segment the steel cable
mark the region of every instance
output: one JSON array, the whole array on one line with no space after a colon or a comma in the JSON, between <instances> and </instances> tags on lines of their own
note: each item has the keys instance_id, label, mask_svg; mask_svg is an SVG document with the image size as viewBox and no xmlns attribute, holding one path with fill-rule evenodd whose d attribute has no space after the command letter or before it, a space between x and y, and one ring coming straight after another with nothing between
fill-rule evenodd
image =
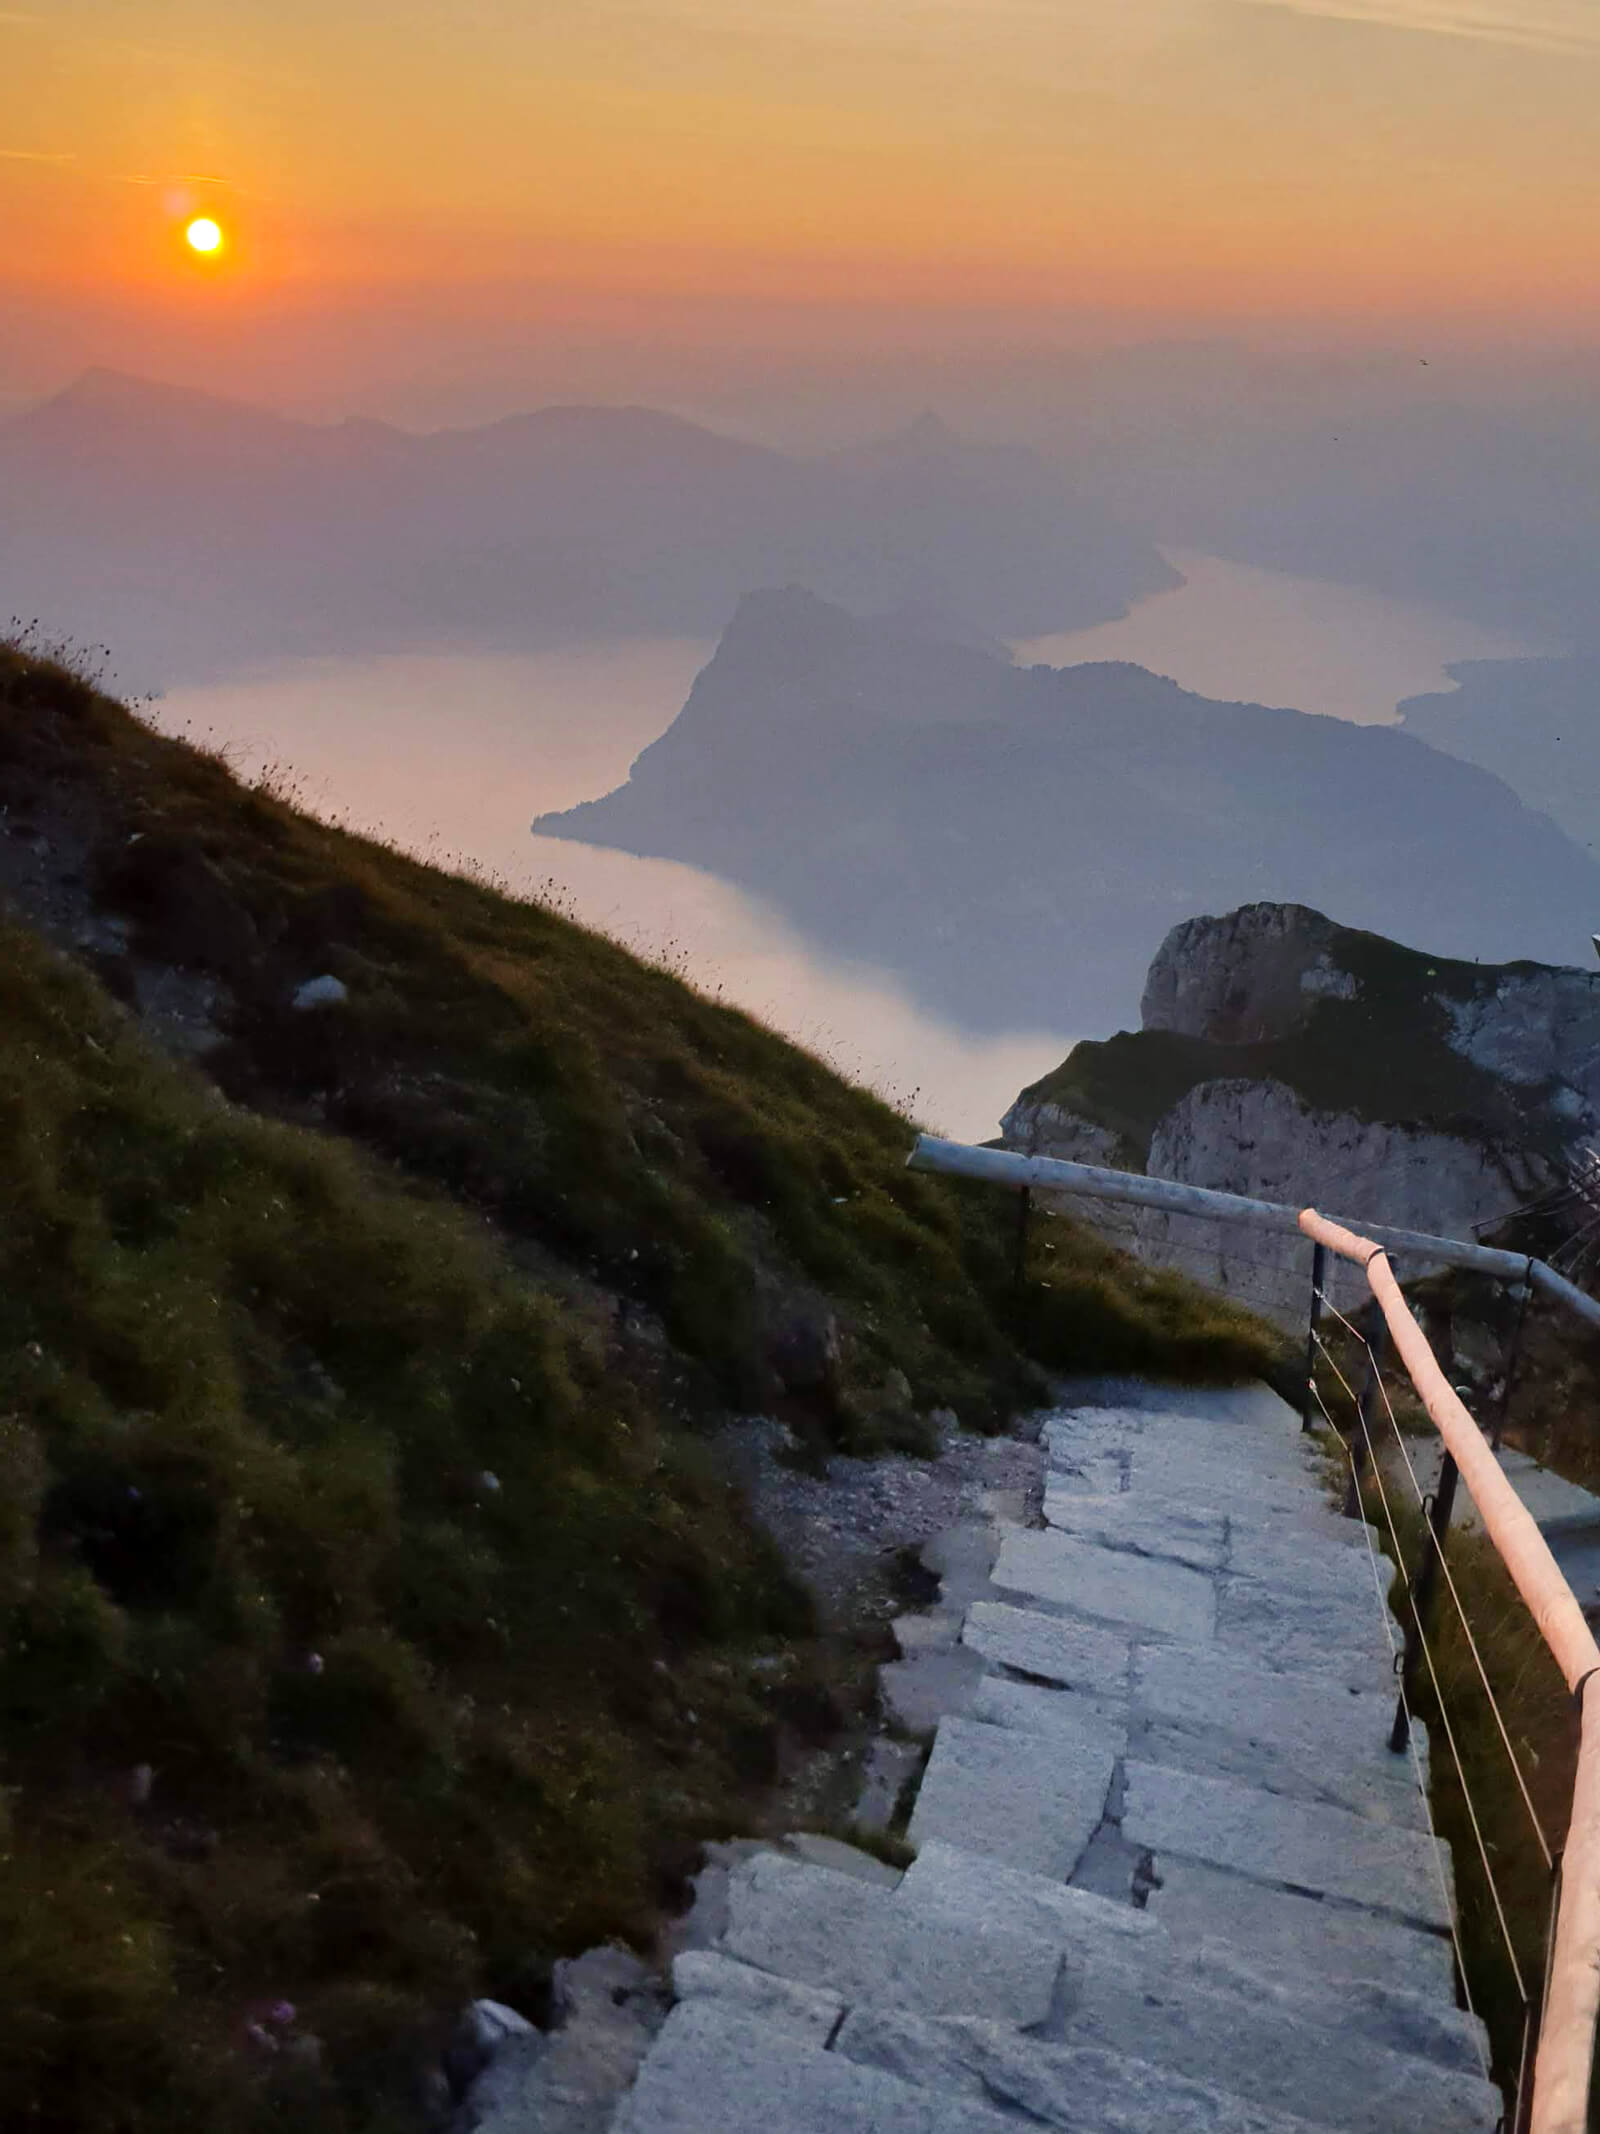
<instances>
[{"instance_id":1,"label":"steel cable","mask_svg":"<svg viewBox=\"0 0 1600 2134\"><path fill-rule=\"evenodd\" d=\"M1444 1848L1433 1817L1426 1780L1416 1748L1415 1724L1402 1680L1401 1699L1407 1722L1407 1749L1428 1835L1464 2001L1476 2024L1477 2015L1456 1920L1449 1873L1445 1865ZM1394 1664L1399 1655L1388 1601L1369 1522L1360 1521L1372 1576L1378 1612ZM1344 1446L1353 1477L1355 1472L1348 1445L1313 1382L1312 1394L1330 1430ZM1481 2026L1474 2031L1474 2044L1485 2081L1492 2082L1491 2063L1483 2045Z\"/></svg>"},{"instance_id":2,"label":"steel cable","mask_svg":"<svg viewBox=\"0 0 1600 2134\"><path fill-rule=\"evenodd\" d=\"M1539 1816L1450 1567L1443 1544L1436 1547L1438 1562L1455 1606L1468 1647L1530 1821L1537 1842L1547 1868L1553 1867L1554 1855ZM1425 1519L1427 1514L1427 1501L1380 1371L1374 1376L1402 1459ZM1329 1303L1328 1308L1357 1340L1364 1339L1338 1309ZM1371 1357L1370 1345L1363 1343Z\"/></svg>"},{"instance_id":3,"label":"steel cable","mask_svg":"<svg viewBox=\"0 0 1600 2134\"><path fill-rule=\"evenodd\" d=\"M1421 1651L1428 1668L1442 1726L1461 1789L1463 1799L1515 1983L1524 2007L1528 2006L1529 1997L1489 1854L1432 1654L1407 1582L1407 1596ZM1404 1579L1405 1573L1404 1552L1367 1423L1357 1401L1357 1417L1366 1446L1369 1467L1393 1545L1395 1566ZM1327 1351L1319 1336L1318 1345Z\"/></svg>"}]
</instances>

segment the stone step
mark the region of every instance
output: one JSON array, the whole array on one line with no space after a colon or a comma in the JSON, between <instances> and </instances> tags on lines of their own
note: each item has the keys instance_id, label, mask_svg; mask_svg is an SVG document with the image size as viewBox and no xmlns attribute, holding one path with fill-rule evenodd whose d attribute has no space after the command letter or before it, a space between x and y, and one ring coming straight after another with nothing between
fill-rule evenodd
<instances>
[{"instance_id":1,"label":"stone step","mask_svg":"<svg viewBox=\"0 0 1600 2134\"><path fill-rule=\"evenodd\" d=\"M850 1877L767 1853L740 1865L729 1883L730 1918L721 1951L753 1967L833 1992L847 2002L868 2001L935 2014L973 2013L1027 2025L1043 2020L1051 2005L1060 1958L1056 1945L1006 1922L962 1919L948 1914L932 1919L899 1902L899 1894Z\"/></svg>"},{"instance_id":2,"label":"stone step","mask_svg":"<svg viewBox=\"0 0 1600 2134\"><path fill-rule=\"evenodd\" d=\"M1310 1511L1320 1511L1327 1498L1312 1473L1263 1471L1246 1464L1225 1468L1203 1455L1147 1441L1136 1442L1128 1456L1123 1486L1128 1493L1144 1496L1149 1502L1207 1510L1240 1511L1257 1524Z\"/></svg>"},{"instance_id":3,"label":"stone step","mask_svg":"<svg viewBox=\"0 0 1600 2134\"><path fill-rule=\"evenodd\" d=\"M1048 1526L1102 1546L1187 1565L1201 1571L1220 1571L1227 1554L1228 1521L1224 1513L1192 1514L1155 1510L1131 1493L1097 1494L1062 1489L1047 1482L1043 1502L1043 1515Z\"/></svg>"},{"instance_id":4,"label":"stone step","mask_svg":"<svg viewBox=\"0 0 1600 2134\"><path fill-rule=\"evenodd\" d=\"M1081 1904L1064 1913L1062 1986L1051 2018L1032 2033L1041 2043L1090 2048L1151 2064L1194 2082L1214 2084L1264 2109L1359 2134L1490 2134L1502 2111L1501 2094L1476 2071L1476 2031L1459 2010L1432 2007L1413 1996L1377 1993L1355 1984L1339 1994L1298 1995L1264 1981L1234 1962L1209 1967L1203 1952L1176 1953L1165 1934L1083 1938L1086 1915ZM1051 1915L1053 1896L1082 1899L1083 1893L1038 1887L1012 1907L1016 1886L1001 1869L974 1858L960 1876L935 1861L933 1878L915 1886L911 1869L899 1896L934 1920L948 1904L967 1918L1006 1907L1038 1930Z\"/></svg>"},{"instance_id":5,"label":"stone step","mask_svg":"<svg viewBox=\"0 0 1600 2134\"><path fill-rule=\"evenodd\" d=\"M1255 1578L1282 1589L1329 1592L1374 1604L1373 1564L1363 1541L1361 1522L1346 1522L1357 1545L1352 1548L1349 1538L1328 1536L1296 1523L1286 1526L1278 1522L1255 1523L1230 1518L1226 1567L1230 1572ZM1393 1566L1380 1553L1378 1569L1386 1592Z\"/></svg>"},{"instance_id":6,"label":"stone step","mask_svg":"<svg viewBox=\"0 0 1600 2134\"><path fill-rule=\"evenodd\" d=\"M1216 2084L1199 2082L1147 2061L1093 2047L1047 2044L1002 2025L964 2018L929 2019L902 2012L866 2008L851 2010L835 2042L836 2052L942 2094L991 2101L1017 2115L1006 2123L1069 2129L1074 2134L1304 2134L1312 2122L1251 2104Z\"/></svg>"},{"instance_id":7,"label":"stone step","mask_svg":"<svg viewBox=\"0 0 1600 2134\"><path fill-rule=\"evenodd\" d=\"M1467 2073L1479 2070L1485 2048L1481 2025L1457 2005L1448 1971L1442 1981L1437 1968L1390 1984L1367 1977L1307 1972L1302 1963L1287 1971L1233 1942L1197 1931L1188 1940L1171 1933L1158 1915L984 1861L958 1847L930 1845L909 1870L898 1895L907 1906L935 1915L951 1913L1001 1924L1019 1924L1040 1938L1057 1940L1068 1997L1091 1979L1114 1979L1131 2001L1183 1992L1187 1982L1219 2001L1236 2001L1228 2022L1232 2032L1251 2036L1260 2011L1268 2012L1273 2028L1291 2020L1305 2028L1341 2028L1377 2045ZM1373 1941L1386 1923L1372 1920ZM1389 1934L1411 1933L1389 1924Z\"/></svg>"},{"instance_id":8,"label":"stone step","mask_svg":"<svg viewBox=\"0 0 1600 2134\"><path fill-rule=\"evenodd\" d=\"M1392 1689L1354 1690L1323 1677L1288 1674L1223 1649L1149 1645L1136 1649L1133 1663L1129 1754L1140 1760L1222 1776L1384 1821L1424 1830L1428 1819L1410 1755L1393 1755L1387 1745L1395 1707ZM1426 1772L1426 1738L1419 1727L1418 1753Z\"/></svg>"},{"instance_id":9,"label":"stone step","mask_svg":"<svg viewBox=\"0 0 1600 2134\"><path fill-rule=\"evenodd\" d=\"M1078 1619L1019 1608L1006 1603L979 1602L970 1607L962 1634L963 1645L979 1654L989 1665L1126 1702L1133 1644L1127 1635Z\"/></svg>"},{"instance_id":10,"label":"stone step","mask_svg":"<svg viewBox=\"0 0 1600 2134\"><path fill-rule=\"evenodd\" d=\"M1214 1579L1185 1565L1100 1546L1060 1532L1014 1529L1004 1538L992 1575L995 1588L1064 1607L1096 1620L1202 1643L1211 1637L1216 1623L1217 1593Z\"/></svg>"},{"instance_id":11,"label":"stone step","mask_svg":"<svg viewBox=\"0 0 1600 2134\"><path fill-rule=\"evenodd\" d=\"M677 2001L716 2000L726 2011L757 2020L824 2048L830 2043L844 2018L847 2006L838 1994L747 1965L714 1948L680 1952L672 1964L672 1984Z\"/></svg>"},{"instance_id":12,"label":"stone step","mask_svg":"<svg viewBox=\"0 0 1600 2134\"><path fill-rule=\"evenodd\" d=\"M1286 1798L1234 1780L1182 1773L1129 1758L1121 1822L1124 1838L1153 1852L1158 1875L1168 1854L1229 1869L1263 1883L1345 1898L1438 1930L1450 1925L1448 1849L1418 1830L1372 1822L1342 1809Z\"/></svg>"},{"instance_id":13,"label":"stone step","mask_svg":"<svg viewBox=\"0 0 1600 2134\"><path fill-rule=\"evenodd\" d=\"M1325 1671L1331 1666L1358 1666L1363 1687L1376 1688L1392 1681L1393 1643L1401 1633L1372 1591L1364 1601L1320 1593L1294 1592L1244 1577L1226 1577L1220 1581L1216 1609L1215 1639L1224 1650L1259 1659L1275 1668L1292 1672Z\"/></svg>"},{"instance_id":14,"label":"stone step","mask_svg":"<svg viewBox=\"0 0 1600 2134\"><path fill-rule=\"evenodd\" d=\"M1300 1429L1300 1414L1260 1380L1243 1386L1200 1388L1165 1384L1143 1379L1104 1375L1074 1381L1063 1387L1061 1405L1051 1412L1050 1420L1104 1410L1143 1416L1177 1415L1188 1419L1255 1429L1265 1436L1293 1437Z\"/></svg>"},{"instance_id":15,"label":"stone step","mask_svg":"<svg viewBox=\"0 0 1600 2134\"><path fill-rule=\"evenodd\" d=\"M1166 1857L1147 1899L1147 1914L1181 1943L1217 1943L1234 1947L1247 1963L1270 1975L1296 1981L1358 1979L1453 2003L1455 1971L1453 1949L1447 1936L1379 1915L1366 1906L1268 1886L1199 1862Z\"/></svg>"},{"instance_id":16,"label":"stone step","mask_svg":"<svg viewBox=\"0 0 1600 2134\"><path fill-rule=\"evenodd\" d=\"M885 2071L827 2050L788 2029L758 2019L712 1997L683 2001L672 2012L612 2123L612 2134L1016 2134L1015 2124L972 2098L914 2086Z\"/></svg>"},{"instance_id":17,"label":"stone step","mask_svg":"<svg viewBox=\"0 0 1600 2134\"><path fill-rule=\"evenodd\" d=\"M1204 1776L1229 1777L1292 1798L1341 1808L1372 1820L1420 1830L1429 1827L1410 1758L1391 1756L1386 1745L1392 1710L1389 1698L1378 1691L1350 1697L1337 1682L1329 1685L1331 1696L1342 1697L1348 1710L1332 1707L1324 1728L1271 1726L1272 1685L1285 1682L1303 1697L1303 1683L1199 1647L1135 1647L1133 1695L1125 1702L990 1675L978 1681L964 1716L981 1725L1048 1737L1070 1756L1087 1728L1115 1728L1134 1759ZM1155 1653L1179 1661L1221 1660L1239 1676L1259 1676L1270 1723L1260 1732L1253 1724L1259 1708L1250 1696L1226 1688L1228 1678L1196 1669L1197 1681L1211 1681L1219 1693L1205 1718L1186 1712L1175 1713L1140 1682L1140 1670ZM985 1850L959 1828L932 1833ZM1426 1772L1426 1732L1416 1725L1417 1752Z\"/></svg>"},{"instance_id":18,"label":"stone step","mask_svg":"<svg viewBox=\"0 0 1600 2134\"><path fill-rule=\"evenodd\" d=\"M1202 1463L1220 1476L1250 1475L1299 1480L1316 1474L1316 1442L1298 1436L1227 1426L1182 1415L1149 1415L1127 1410L1091 1410L1049 1421L1040 1432L1051 1465L1075 1466L1085 1454L1099 1455L1127 1449L1143 1453L1159 1451L1188 1462Z\"/></svg>"},{"instance_id":19,"label":"stone step","mask_svg":"<svg viewBox=\"0 0 1600 2134\"><path fill-rule=\"evenodd\" d=\"M1182 1972L1167 1986L1145 1982L1135 1991L1131 1969L1109 1964L1077 1975L1058 2013L1040 2034L1048 2039L1141 2057L1194 2079L1219 2083L1257 2104L1355 2134L1493 2134L1504 2108L1500 2092L1481 2076L1378 2043L1358 2022L1322 2027L1307 2022L1303 2002L1289 2010L1263 1996L1218 1989Z\"/></svg>"},{"instance_id":20,"label":"stone step","mask_svg":"<svg viewBox=\"0 0 1600 2134\"><path fill-rule=\"evenodd\" d=\"M1103 1817L1115 1767L1126 1743L1123 1729L1085 1711L1069 1735L1047 1735L948 1717L940 1723L907 1834L914 1845L943 1838L1014 1866L1063 1880L1069 1878Z\"/></svg>"}]
</instances>

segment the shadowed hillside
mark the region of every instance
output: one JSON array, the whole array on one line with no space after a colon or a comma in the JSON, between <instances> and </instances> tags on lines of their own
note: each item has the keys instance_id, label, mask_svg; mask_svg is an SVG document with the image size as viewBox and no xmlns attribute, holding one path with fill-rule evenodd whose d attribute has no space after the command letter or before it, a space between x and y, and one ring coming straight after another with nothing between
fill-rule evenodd
<instances>
[{"instance_id":1,"label":"shadowed hillside","mask_svg":"<svg viewBox=\"0 0 1600 2134\"><path fill-rule=\"evenodd\" d=\"M1194 912L1267 899L1338 909L1347 920L1456 957L1567 959L1587 951L1592 912L1600 911L1600 867L1496 778L1401 732L1265 706L1211 701L1130 664L1024 668L893 620L863 621L796 589L747 599L673 725L636 760L627 783L604 797L536 820L538 832L703 866L767 898L827 948L893 971L929 1007L970 1029L1127 1027L1145 968L1169 928Z\"/></svg>"},{"instance_id":2,"label":"shadowed hillside","mask_svg":"<svg viewBox=\"0 0 1600 2134\"><path fill-rule=\"evenodd\" d=\"M9 1210L0 1248L0 1683L10 1870L0 1893L0 2118L36 2130L304 2125L358 2131L414 2125L422 2049L464 1994L489 1989L535 2011L551 1958L607 1934L644 1934L701 1837L750 1824L791 1740L826 1730L850 1666L723 1480L716 1429L752 1409L788 1420L800 1451L925 1442L934 1405L993 1429L1060 1364L1235 1377L1272 1364L1272 1340L1255 1324L1066 1230L1024 1313L1010 1291L1009 1205L905 1172L909 1123L777 1037L561 918L313 822L38 658L0 653L0 886L0 1116Z\"/></svg>"}]
</instances>

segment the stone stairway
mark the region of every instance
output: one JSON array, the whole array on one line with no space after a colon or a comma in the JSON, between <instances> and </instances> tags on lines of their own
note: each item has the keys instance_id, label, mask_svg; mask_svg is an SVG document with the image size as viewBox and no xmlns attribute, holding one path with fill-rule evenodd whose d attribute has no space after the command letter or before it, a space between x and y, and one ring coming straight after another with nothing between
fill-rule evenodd
<instances>
[{"instance_id":1,"label":"stone stairway","mask_svg":"<svg viewBox=\"0 0 1600 2134\"><path fill-rule=\"evenodd\" d=\"M941 1713L909 1830L917 1858L904 1875L837 1848L839 1867L762 1851L733 1870L720 1942L676 1960L675 2005L612 2123L617 2134L995 2134L1024 2125L1107 2134L1281 2134L1317 2127L1371 2134L1490 2134L1503 2102L1484 2077L1481 2027L1456 2004L1449 1929L1449 1865L1428 1834L1410 1760L1386 1750L1393 1698L1390 1648L1362 1528L1333 1514L1292 1411L1263 1389L1214 1395L1122 1386L1048 1420L1045 1526L952 1537L939 1606L902 1628L903 1661L884 1670L886 1702L904 1715Z\"/></svg>"}]
</instances>

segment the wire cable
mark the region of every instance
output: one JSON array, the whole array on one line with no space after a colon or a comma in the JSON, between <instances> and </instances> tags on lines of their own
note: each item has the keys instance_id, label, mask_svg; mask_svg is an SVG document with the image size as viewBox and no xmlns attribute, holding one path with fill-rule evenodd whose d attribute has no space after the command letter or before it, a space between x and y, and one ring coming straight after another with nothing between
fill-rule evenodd
<instances>
[{"instance_id":1,"label":"wire cable","mask_svg":"<svg viewBox=\"0 0 1600 2134\"><path fill-rule=\"evenodd\" d=\"M1529 1998L1502 1901L1452 1725L1430 1647L1407 1580L1407 1596L1421 1651L1429 1672L1443 1730L1451 1752L1465 1806L1519 1996L1526 2007ZM1369 1428L1357 1409L1366 1446L1369 1466L1393 1544L1395 1565L1404 1579L1405 1575L1404 1555L1381 1470L1377 1463Z\"/></svg>"},{"instance_id":2,"label":"wire cable","mask_svg":"<svg viewBox=\"0 0 1600 2134\"><path fill-rule=\"evenodd\" d=\"M1553 1853L1535 1805L1443 1547L1435 1544L1438 1558L1473 1660L1537 1842L1547 1868L1553 1866ZM1375 1379L1400 1453L1425 1519L1427 1511L1426 1498L1380 1371L1375 1371ZM1357 1339L1363 1339L1338 1309L1330 1304L1329 1309ZM1377 1459L1368 1437L1369 1457ZM1370 1360L1372 1351L1363 1340Z\"/></svg>"},{"instance_id":3,"label":"wire cable","mask_svg":"<svg viewBox=\"0 0 1600 2134\"><path fill-rule=\"evenodd\" d=\"M1434 1542L1437 1558L1456 1608L1469 1649L1546 1866L1553 1867L1554 1857L1533 1800L1454 1579L1443 1544ZM1380 1389L1402 1459L1413 1484L1419 1506L1426 1519L1426 1499L1387 1394L1380 1377Z\"/></svg>"},{"instance_id":4,"label":"wire cable","mask_svg":"<svg viewBox=\"0 0 1600 2134\"><path fill-rule=\"evenodd\" d=\"M1416 1746L1415 1723L1402 1679L1400 1694L1405 1715L1408 1753L1428 1835L1467 2013L1474 2018L1474 2045L1485 2081L1493 2082L1490 2064L1473 2000L1442 1841L1434 1821L1427 1783ZM1389 1646L1392 1666L1399 1658L1391 1613L1369 1522L1360 1521L1373 1579L1378 1613ZM1357 1479L1348 1441L1340 1431L1314 1383L1311 1392L1329 1428L1344 1447L1353 1479Z\"/></svg>"}]
</instances>

